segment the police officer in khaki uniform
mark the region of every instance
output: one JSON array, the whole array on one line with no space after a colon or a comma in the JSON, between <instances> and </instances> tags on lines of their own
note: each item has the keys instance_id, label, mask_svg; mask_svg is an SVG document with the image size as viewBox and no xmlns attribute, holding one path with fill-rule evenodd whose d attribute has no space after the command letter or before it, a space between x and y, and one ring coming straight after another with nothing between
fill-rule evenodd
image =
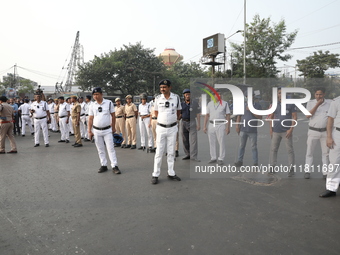
<instances>
[{"instance_id":1,"label":"police officer in khaki uniform","mask_svg":"<svg viewBox=\"0 0 340 255\"><path fill-rule=\"evenodd\" d=\"M121 148L125 148L126 144L126 139L125 120L125 107L121 105L121 100L118 96L115 100L116 105L115 107L116 125L116 133L120 134L121 132L123 139L123 141L121 145Z\"/></svg>"},{"instance_id":2,"label":"police officer in khaki uniform","mask_svg":"<svg viewBox=\"0 0 340 255\"><path fill-rule=\"evenodd\" d=\"M126 146L124 147L127 148L136 149L136 125L138 113L136 105L133 103L132 102L132 97L131 95L127 95L126 98L126 102L127 102L124 107L125 107L126 124L126 128L128 136L128 141Z\"/></svg>"},{"instance_id":3,"label":"police officer in khaki uniform","mask_svg":"<svg viewBox=\"0 0 340 255\"><path fill-rule=\"evenodd\" d=\"M7 103L7 99L5 96L1 96L3 97L0 97L0 154L5 154L5 142L6 136L9 138L11 149L12 150L7 153L17 153L16 143L14 138L13 131L14 123L13 125L14 112L13 108L8 104Z\"/></svg>"},{"instance_id":4,"label":"police officer in khaki uniform","mask_svg":"<svg viewBox=\"0 0 340 255\"><path fill-rule=\"evenodd\" d=\"M71 101L73 104L73 106L71 112L71 116L74 133L75 139L75 143L71 146L78 147L82 147L81 135L80 126L80 120L81 106L77 100L77 96L71 96Z\"/></svg>"}]
</instances>

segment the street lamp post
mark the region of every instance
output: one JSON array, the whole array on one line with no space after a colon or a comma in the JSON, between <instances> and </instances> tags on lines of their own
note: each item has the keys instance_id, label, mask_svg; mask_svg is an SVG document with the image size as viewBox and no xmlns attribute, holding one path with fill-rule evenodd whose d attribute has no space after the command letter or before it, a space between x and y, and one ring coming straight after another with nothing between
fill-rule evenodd
<instances>
[{"instance_id":1,"label":"street lamp post","mask_svg":"<svg viewBox=\"0 0 340 255\"><path fill-rule=\"evenodd\" d=\"M244 49L243 56L243 67L244 71L243 84L246 84L246 0L244 0L244 47L243 51Z\"/></svg>"},{"instance_id":2,"label":"street lamp post","mask_svg":"<svg viewBox=\"0 0 340 255\"><path fill-rule=\"evenodd\" d=\"M224 46L225 44L224 58L225 62L224 67L224 71L226 71L226 61L227 63L226 59L226 55L227 57L226 52L226 40L230 38L236 34L242 32L242 30L237 30L236 32L224 39L225 42Z\"/></svg>"}]
</instances>

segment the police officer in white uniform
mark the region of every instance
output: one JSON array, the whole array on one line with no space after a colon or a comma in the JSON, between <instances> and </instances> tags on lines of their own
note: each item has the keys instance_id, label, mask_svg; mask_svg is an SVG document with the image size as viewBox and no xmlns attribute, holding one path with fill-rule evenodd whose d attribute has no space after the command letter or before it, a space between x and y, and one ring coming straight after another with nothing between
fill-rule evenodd
<instances>
[{"instance_id":1,"label":"police officer in white uniform","mask_svg":"<svg viewBox=\"0 0 340 255\"><path fill-rule=\"evenodd\" d=\"M57 130L57 125L56 120L54 115L55 111L54 108L55 110L55 104L53 100L53 99L50 98L48 101L48 106L50 113L51 119L51 123L49 125L49 129L50 129L54 132L58 131Z\"/></svg>"},{"instance_id":2,"label":"police officer in white uniform","mask_svg":"<svg viewBox=\"0 0 340 255\"><path fill-rule=\"evenodd\" d=\"M216 101L210 101L207 106L207 112L204 121L204 126L203 130L205 134L207 131L207 124L209 120L208 134L210 149L210 153L211 159L208 163L216 163L223 166L224 162L223 161L225 157L225 133L227 136L230 132L230 110L227 102L219 99L217 93L215 96ZM216 147L216 139L219 145L219 155L217 158Z\"/></svg>"},{"instance_id":3,"label":"police officer in white uniform","mask_svg":"<svg viewBox=\"0 0 340 255\"><path fill-rule=\"evenodd\" d=\"M61 136L61 140L58 141L59 143L64 142L69 143L69 126L70 112L70 108L69 104L64 101L64 97L62 96L58 98L59 104L58 117L59 115L59 124Z\"/></svg>"},{"instance_id":4,"label":"police officer in white uniform","mask_svg":"<svg viewBox=\"0 0 340 255\"><path fill-rule=\"evenodd\" d=\"M328 119L327 114L332 100L326 99L324 98L325 92L325 87L315 88L314 93L315 99L309 101L306 106L307 110L312 114L305 117L309 118L309 126L307 142L307 147L305 163L304 171L305 171L304 179L309 179L313 163L313 155L317 142L320 141L321 148L322 154L322 170L324 178L326 178L329 161L329 149L327 146L327 135L326 128ZM317 167L313 169L318 169Z\"/></svg>"},{"instance_id":5,"label":"police officer in white uniform","mask_svg":"<svg viewBox=\"0 0 340 255\"><path fill-rule=\"evenodd\" d=\"M151 184L157 184L161 166L162 158L165 149L165 145L167 145L167 153L168 175L168 179L176 181L181 181L181 179L176 175L174 170L175 152L176 138L178 131L178 126L177 124L180 117L181 110L181 106L180 99L178 95L171 92L171 82L166 79L159 82L159 84L161 95L157 96L155 100L154 108L157 119L157 129L156 127L157 138L156 142L157 144L157 148L154 160L154 171L153 169Z\"/></svg>"},{"instance_id":6,"label":"police officer in white uniform","mask_svg":"<svg viewBox=\"0 0 340 255\"><path fill-rule=\"evenodd\" d=\"M78 101L81 106L80 119L80 129L81 137L83 140L86 136L86 118L86 112L85 114L86 108L86 103L84 101L83 97L79 97Z\"/></svg>"},{"instance_id":7,"label":"police officer in white uniform","mask_svg":"<svg viewBox=\"0 0 340 255\"><path fill-rule=\"evenodd\" d=\"M89 117L88 112L89 114L89 108L92 102L91 100L91 96L89 95L87 95L85 99L85 103L86 103L84 107L85 111L85 116L86 124L85 126L87 130L88 125L88 121ZM90 141L88 134L88 133L86 130L85 135L84 141Z\"/></svg>"},{"instance_id":8,"label":"police officer in white uniform","mask_svg":"<svg viewBox=\"0 0 340 255\"><path fill-rule=\"evenodd\" d=\"M39 143L40 130L42 130L45 146L45 147L49 147L48 126L49 121L50 123L50 115L48 107L46 101L42 101L41 99L42 95L38 94L34 96L36 97L36 101L33 102L30 107L30 110L33 116L34 120L35 141L35 143L34 147L38 147L40 142Z\"/></svg>"},{"instance_id":9,"label":"police officer in white uniform","mask_svg":"<svg viewBox=\"0 0 340 255\"><path fill-rule=\"evenodd\" d=\"M327 177L326 182L326 191L320 194L319 196L324 198L329 197L336 196L336 193L339 187L340 181L340 168L339 170L340 164L340 96L332 101L327 115L328 116L327 127L327 145L330 149L329 156L330 163L328 167Z\"/></svg>"},{"instance_id":10,"label":"police officer in white uniform","mask_svg":"<svg viewBox=\"0 0 340 255\"><path fill-rule=\"evenodd\" d=\"M30 130L32 136L34 134L34 130L33 129L31 120L30 115L30 110L29 112L30 106L28 103L29 103L29 99L24 99L24 104L22 104L19 108L19 110L21 114L22 123L22 127L21 132L22 130L22 136L25 136L26 127L26 123L27 124Z\"/></svg>"},{"instance_id":11,"label":"police officer in white uniform","mask_svg":"<svg viewBox=\"0 0 340 255\"><path fill-rule=\"evenodd\" d=\"M113 103L109 100L103 99L102 91L100 87L96 87L92 92L93 97L95 101L90 105L89 112L89 116L88 131L90 139L94 137L100 160L101 166L98 172L99 174L108 170L107 165L106 153L105 148L107 149L111 163L112 169L114 174L120 174L121 172L118 167L116 153L114 147L113 137L113 133L115 133L115 111Z\"/></svg>"},{"instance_id":12,"label":"police officer in white uniform","mask_svg":"<svg viewBox=\"0 0 340 255\"><path fill-rule=\"evenodd\" d=\"M141 147L137 149L140 150L145 150L145 134L147 134L148 142L148 150L149 152L152 148L152 138L150 124L151 111L151 107L149 103L147 103L147 95L142 93L141 98L142 103L138 106L139 120L139 125L141 140Z\"/></svg>"}]
</instances>

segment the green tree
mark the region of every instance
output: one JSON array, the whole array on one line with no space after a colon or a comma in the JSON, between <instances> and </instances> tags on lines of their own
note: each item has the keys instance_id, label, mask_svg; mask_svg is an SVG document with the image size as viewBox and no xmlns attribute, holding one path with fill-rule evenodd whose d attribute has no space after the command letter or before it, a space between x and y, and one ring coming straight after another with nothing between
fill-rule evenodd
<instances>
[{"instance_id":1,"label":"green tree","mask_svg":"<svg viewBox=\"0 0 340 255\"><path fill-rule=\"evenodd\" d=\"M34 88L35 82L30 81L32 80L22 78L21 80L20 78L20 86L17 92L20 93L32 93L34 92Z\"/></svg>"},{"instance_id":2,"label":"green tree","mask_svg":"<svg viewBox=\"0 0 340 255\"><path fill-rule=\"evenodd\" d=\"M283 20L276 24L271 22L270 18L262 19L259 15L255 15L252 22L250 24L246 24L247 28L246 37L246 76L256 78L271 78L276 77L277 73L279 72L276 67L277 60L287 61L293 57L288 54L284 54L285 50L291 46L295 39L297 34L297 30L291 33L287 33L285 21ZM243 77L243 54L244 44L231 43L233 54L233 77Z\"/></svg>"},{"instance_id":3,"label":"green tree","mask_svg":"<svg viewBox=\"0 0 340 255\"><path fill-rule=\"evenodd\" d=\"M306 78L323 78L325 77L325 73L328 69L333 68L340 67L340 63L339 54L332 54L331 55L329 51L322 52L322 50L319 50L312 55L302 60L297 60L297 65L298 69L301 73L300 76L304 76Z\"/></svg>"},{"instance_id":4,"label":"green tree","mask_svg":"<svg viewBox=\"0 0 340 255\"><path fill-rule=\"evenodd\" d=\"M155 78L157 76L162 76L165 69L164 65L158 57L154 53L154 49L143 48L140 42L133 45L124 45L121 49L112 51L103 54L99 57L95 56L93 60L86 63L79 69L77 80L77 84L81 90L86 91L90 90L95 87L100 86L109 94L114 94L121 93L124 95L130 94L134 95L146 92L148 95L153 93Z\"/></svg>"},{"instance_id":5,"label":"green tree","mask_svg":"<svg viewBox=\"0 0 340 255\"><path fill-rule=\"evenodd\" d=\"M182 62L179 62L170 67L165 71L164 76L165 77L171 81L173 85L172 87L172 91L177 94L181 95L184 89L190 87L190 79L193 78L205 78L209 77L209 73L206 70L206 68L195 62L186 63ZM157 88L157 92L159 92L158 90Z\"/></svg>"}]
</instances>

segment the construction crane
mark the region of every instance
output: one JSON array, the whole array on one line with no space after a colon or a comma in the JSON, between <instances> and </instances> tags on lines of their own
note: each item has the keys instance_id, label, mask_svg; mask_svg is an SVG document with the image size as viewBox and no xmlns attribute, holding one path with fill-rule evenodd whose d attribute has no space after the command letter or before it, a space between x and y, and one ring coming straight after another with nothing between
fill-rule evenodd
<instances>
[{"instance_id":1,"label":"construction crane","mask_svg":"<svg viewBox=\"0 0 340 255\"><path fill-rule=\"evenodd\" d=\"M80 65L84 64L84 56L83 47L79 42L79 31L77 31L76 37L73 48L70 61L69 62L67 66L67 77L64 87L63 85L63 81L59 83L57 81L56 86L56 92L71 92L72 88L72 86L75 86L75 81L78 70Z\"/></svg>"}]
</instances>

